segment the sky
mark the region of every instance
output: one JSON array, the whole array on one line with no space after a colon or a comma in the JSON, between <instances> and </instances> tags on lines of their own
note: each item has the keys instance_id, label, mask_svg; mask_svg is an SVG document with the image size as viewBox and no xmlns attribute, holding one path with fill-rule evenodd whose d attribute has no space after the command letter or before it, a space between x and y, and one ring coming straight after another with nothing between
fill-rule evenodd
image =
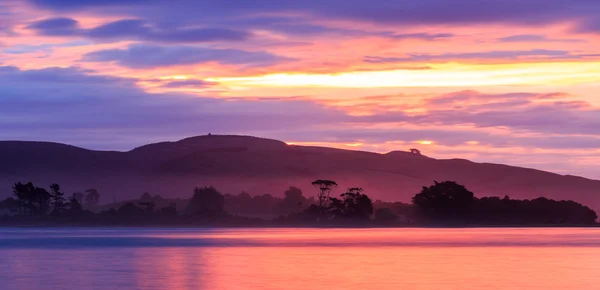
<instances>
[{"instance_id":1,"label":"sky","mask_svg":"<svg viewBox=\"0 0 600 290\"><path fill-rule=\"evenodd\" d=\"M0 140L40 140L67 143L91 149L128 150L143 144L206 134L239 134L272 138L299 145L313 145L379 152L417 148L432 158L467 158L474 161L508 164L600 179L600 17L600 0L429 0L409 1L309 0L297 1L263 0L0 0Z\"/></svg>"}]
</instances>

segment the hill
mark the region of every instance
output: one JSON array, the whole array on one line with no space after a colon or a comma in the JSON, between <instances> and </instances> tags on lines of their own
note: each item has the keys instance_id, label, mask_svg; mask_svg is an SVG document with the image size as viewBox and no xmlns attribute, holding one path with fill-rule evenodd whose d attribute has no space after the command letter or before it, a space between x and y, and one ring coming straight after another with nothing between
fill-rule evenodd
<instances>
[{"instance_id":1,"label":"hill","mask_svg":"<svg viewBox=\"0 0 600 290\"><path fill-rule=\"evenodd\" d=\"M99 189L104 203L138 197L144 192L171 198L188 198L194 186L213 185L225 193L236 193L244 191L254 194L270 193L279 196L291 185L299 187L309 196L314 190L309 183L316 179L331 179L337 181L341 188L361 186L372 198L393 201L407 201L425 185L430 185L433 180L451 180L465 185L478 196L501 196L508 195L512 198L529 199L541 196L557 200L568 199L582 203L596 209L600 209L600 181L499 164L477 163L461 159L435 159L407 152L396 151L384 154L319 147L293 146L280 141L244 136L193 136L176 142L164 142L142 146L127 152L94 151L63 144L43 142L0 141L0 197L11 195L11 185L17 181L32 181L37 184L48 185L53 182L60 183L68 193L89 188Z\"/></svg>"}]
</instances>

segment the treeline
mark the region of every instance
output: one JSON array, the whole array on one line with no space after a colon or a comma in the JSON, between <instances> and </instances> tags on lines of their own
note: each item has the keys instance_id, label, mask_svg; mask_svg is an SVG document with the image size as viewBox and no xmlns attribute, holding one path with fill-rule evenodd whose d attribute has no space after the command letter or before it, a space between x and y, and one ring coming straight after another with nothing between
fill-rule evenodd
<instances>
[{"instance_id":1,"label":"treeline","mask_svg":"<svg viewBox=\"0 0 600 290\"><path fill-rule=\"evenodd\" d=\"M330 180L318 180L312 183L317 192L316 196L305 197L300 189L292 187L285 191L282 199L268 194L252 196L245 192L235 195L222 193L212 186L195 188L189 200L169 199L144 193L139 199L103 207L98 205L100 194L94 188L66 197L58 184L52 184L47 191L30 183L16 183L13 187L13 196L0 202L1 222L9 225L20 224L113 225L226 226L408 226L441 225L461 226L480 225L596 225L597 215L592 209L572 201L556 201L544 198L529 200L515 200L508 197L488 197L478 198L465 187L452 181L438 182L424 188L412 198L412 203L373 201L360 187L351 188L334 197L338 184Z\"/></svg>"},{"instance_id":2,"label":"treeline","mask_svg":"<svg viewBox=\"0 0 600 290\"><path fill-rule=\"evenodd\" d=\"M78 213L83 211L82 206L83 202L94 207L99 201L99 194L97 190L93 189L86 190L87 195L76 191L70 198L65 197L65 193L61 191L60 185L56 184L51 184L48 190L42 187L37 187L32 182L24 183L18 182L13 187L13 197L8 198L0 202L0 209L7 209L11 212L15 213L19 216L51 216L55 217L62 216L67 216Z\"/></svg>"},{"instance_id":3,"label":"treeline","mask_svg":"<svg viewBox=\"0 0 600 290\"><path fill-rule=\"evenodd\" d=\"M596 224L597 214L591 209L573 201L556 201L542 197L531 200L520 200L510 199L507 195L503 198L493 197L476 198L473 193L463 186L451 181L435 182L431 187L423 187L422 191L412 198L412 202L418 207L418 218L425 222L458 224L507 225L589 225Z\"/></svg>"}]
</instances>

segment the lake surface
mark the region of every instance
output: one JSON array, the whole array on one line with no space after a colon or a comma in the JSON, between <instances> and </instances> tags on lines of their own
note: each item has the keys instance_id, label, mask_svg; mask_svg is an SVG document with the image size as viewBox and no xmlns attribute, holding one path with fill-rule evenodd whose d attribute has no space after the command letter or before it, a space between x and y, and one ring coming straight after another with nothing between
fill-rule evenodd
<instances>
[{"instance_id":1,"label":"lake surface","mask_svg":"<svg viewBox=\"0 0 600 290\"><path fill-rule=\"evenodd\" d=\"M20 289L226 289L437 289L600 289L600 228L533 228L443 229L155 229L22 229L0 228L0 290Z\"/></svg>"}]
</instances>

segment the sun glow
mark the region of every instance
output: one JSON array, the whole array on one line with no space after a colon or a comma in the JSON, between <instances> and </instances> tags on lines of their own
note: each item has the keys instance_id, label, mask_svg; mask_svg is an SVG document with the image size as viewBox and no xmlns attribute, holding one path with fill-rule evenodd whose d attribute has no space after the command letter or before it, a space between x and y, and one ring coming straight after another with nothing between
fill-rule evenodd
<instances>
[{"instance_id":1,"label":"sun glow","mask_svg":"<svg viewBox=\"0 0 600 290\"><path fill-rule=\"evenodd\" d=\"M533 66L527 63L513 64L483 64L479 65L465 64L449 64L431 65L432 69L426 70L399 70L348 72L333 74L281 73L258 76L222 78L209 78L208 81L223 83L231 86L248 87L278 86L283 87L346 87L350 88L401 87L433 87L437 86L448 87L470 87L504 85L539 84L570 84L591 82L600 78L600 62L566 62L562 63L538 63Z\"/></svg>"},{"instance_id":2,"label":"sun glow","mask_svg":"<svg viewBox=\"0 0 600 290\"><path fill-rule=\"evenodd\" d=\"M429 145L433 144L433 141L423 140L421 141L417 141L418 144L425 145Z\"/></svg>"},{"instance_id":3,"label":"sun glow","mask_svg":"<svg viewBox=\"0 0 600 290\"><path fill-rule=\"evenodd\" d=\"M188 78L188 76L180 75L176 75L174 76L167 76L161 77L158 79L165 80L187 80Z\"/></svg>"}]
</instances>

